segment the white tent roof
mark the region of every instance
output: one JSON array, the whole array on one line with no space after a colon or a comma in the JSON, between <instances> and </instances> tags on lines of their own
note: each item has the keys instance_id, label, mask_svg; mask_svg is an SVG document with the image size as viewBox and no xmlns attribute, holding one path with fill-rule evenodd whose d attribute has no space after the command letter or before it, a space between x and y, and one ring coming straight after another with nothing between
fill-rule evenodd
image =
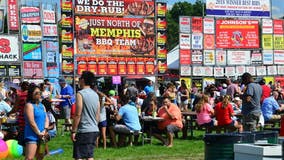
<instances>
[{"instance_id":1,"label":"white tent roof","mask_svg":"<svg viewBox=\"0 0 284 160\"><path fill-rule=\"evenodd\" d=\"M167 65L168 69L174 69L178 70L179 68L180 63L179 62L179 45L178 45L170 51L167 55Z\"/></svg>"}]
</instances>

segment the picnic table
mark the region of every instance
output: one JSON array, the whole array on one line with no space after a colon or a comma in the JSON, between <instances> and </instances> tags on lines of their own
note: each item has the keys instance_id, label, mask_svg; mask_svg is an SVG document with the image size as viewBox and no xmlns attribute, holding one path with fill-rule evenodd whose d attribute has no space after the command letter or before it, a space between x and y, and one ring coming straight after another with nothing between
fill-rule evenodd
<instances>
[{"instance_id":1,"label":"picnic table","mask_svg":"<svg viewBox=\"0 0 284 160\"><path fill-rule=\"evenodd\" d=\"M191 137L191 138L193 137L194 123L195 122L197 117L197 113L194 111L183 111L182 114L183 118L185 121L184 126L182 130L182 136L184 139L188 137L187 136L188 129L190 129Z\"/></svg>"},{"instance_id":2,"label":"picnic table","mask_svg":"<svg viewBox=\"0 0 284 160\"><path fill-rule=\"evenodd\" d=\"M139 120L141 120L142 132L142 144L144 145L145 140L148 140L150 143L151 145L152 139L152 132L153 128L157 127L157 123L165 120L163 119L165 118L159 117L148 116L144 116ZM148 129L148 135L145 135L145 130L146 126Z\"/></svg>"}]
</instances>

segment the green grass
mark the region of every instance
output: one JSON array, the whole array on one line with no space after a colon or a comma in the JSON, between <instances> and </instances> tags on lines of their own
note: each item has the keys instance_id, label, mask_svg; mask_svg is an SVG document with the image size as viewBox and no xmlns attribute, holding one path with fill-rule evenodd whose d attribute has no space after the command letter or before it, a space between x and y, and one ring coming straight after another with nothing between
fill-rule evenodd
<instances>
[{"instance_id":1,"label":"green grass","mask_svg":"<svg viewBox=\"0 0 284 160\"><path fill-rule=\"evenodd\" d=\"M188 139L174 138L174 148L169 148L162 146L160 142L153 138L152 144L148 144L148 143L143 146L140 144L137 146L132 146L117 148L107 147L106 151L101 147L100 147L94 151L94 156L96 160L133 160L131 159L139 160L150 159L161 160L165 159L170 160L200 160L204 159L204 144L202 139L204 132L202 131L196 131L194 137L191 141L189 137ZM49 149L53 150L61 148L65 151L61 154L54 155L44 158L47 160L55 160L53 159L61 160L65 160L72 159L72 143L70 139L70 134L68 133L63 136L58 136L49 142ZM181 135L178 136L181 137Z\"/></svg>"}]
</instances>

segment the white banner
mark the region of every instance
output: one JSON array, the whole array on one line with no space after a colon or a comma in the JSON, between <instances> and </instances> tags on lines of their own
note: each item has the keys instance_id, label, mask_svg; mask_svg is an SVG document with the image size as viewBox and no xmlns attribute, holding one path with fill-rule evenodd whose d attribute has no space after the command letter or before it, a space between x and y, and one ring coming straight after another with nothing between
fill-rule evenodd
<instances>
[{"instance_id":1,"label":"white banner","mask_svg":"<svg viewBox=\"0 0 284 160\"><path fill-rule=\"evenodd\" d=\"M243 72L244 74L246 70L245 66L236 66L236 74L239 76L243 74Z\"/></svg>"},{"instance_id":2,"label":"white banner","mask_svg":"<svg viewBox=\"0 0 284 160\"><path fill-rule=\"evenodd\" d=\"M191 67L188 65L181 65L180 70L180 75L183 76L191 76Z\"/></svg>"},{"instance_id":3,"label":"white banner","mask_svg":"<svg viewBox=\"0 0 284 160\"><path fill-rule=\"evenodd\" d=\"M273 50L263 50L263 54L262 52L263 58L263 64L266 65L272 65L274 61L273 54Z\"/></svg>"},{"instance_id":4,"label":"white banner","mask_svg":"<svg viewBox=\"0 0 284 160\"><path fill-rule=\"evenodd\" d=\"M225 67L225 76L229 77L237 75L236 74L235 67Z\"/></svg>"},{"instance_id":5,"label":"white banner","mask_svg":"<svg viewBox=\"0 0 284 160\"><path fill-rule=\"evenodd\" d=\"M203 76L204 74L204 68L201 66L193 66L192 69L192 75L195 76Z\"/></svg>"},{"instance_id":6,"label":"white banner","mask_svg":"<svg viewBox=\"0 0 284 160\"><path fill-rule=\"evenodd\" d=\"M216 65L226 65L227 63L227 57L226 50L216 50Z\"/></svg>"},{"instance_id":7,"label":"white banner","mask_svg":"<svg viewBox=\"0 0 284 160\"><path fill-rule=\"evenodd\" d=\"M277 67L275 66L267 66L267 74L270 75L277 75Z\"/></svg>"},{"instance_id":8,"label":"white banner","mask_svg":"<svg viewBox=\"0 0 284 160\"><path fill-rule=\"evenodd\" d=\"M56 23L56 20L55 11L49 10L43 10L43 22L46 23Z\"/></svg>"},{"instance_id":9,"label":"white banner","mask_svg":"<svg viewBox=\"0 0 284 160\"><path fill-rule=\"evenodd\" d=\"M41 26L37 25L21 25L22 40L25 42L40 42L42 38Z\"/></svg>"},{"instance_id":10,"label":"white banner","mask_svg":"<svg viewBox=\"0 0 284 160\"><path fill-rule=\"evenodd\" d=\"M250 51L230 50L228 50L227 53L228 61L228 65L250 65L251 60L250 59L251 55Z\"/></svg>"},{"instance_id":11,"label":"white banner","mask_svg":"<svg viewBox=\"0 0 284 160\"><path fill-rule=\"evenodd\" d=\"M274 64L284 64L284 50L274 50Z\"/></svg>"},{"instance_id":12,"label":"white banner","mask_svg":"<svg viewBox=\"0 0 284 160\"><path fill-rule=\"evenodd\" d=\"M12 62L19 61L19 45L18 36L16 35L0 35L0 62Z\"/></svg>"},{"instance_id":13,"label":"white banner","mask_svg":"<svg viewBox=\"0 0 284 160\"><path fill-rule=\"evenodd\" d=\"M246 68L246 72L250 73L253 77L254 76L256 75L256 70L255 66L247 66Z\"/></svg>"},{"instance_id":14,"label":"white banner","mask_svg":"<svg viewBox=\"0 0 284 160\"><path fill-rule=\"evenodd\" d=\"M204 24L203 30L204 28L204 34L214 34L215 32L215 22L214 18L204 18L203 21L203 26Z\"/></svg>"},{"instance_id":15,"label":"white banner","mask_svg":"<svg viewBox=\"0 0 284 160\"><path fill-rule=\"evenodd\" d=\"M204 57L203 55L204 59L203 62L205 66L208 65L215 65L215 50L204 50Z\"/></svg>"},{"instance_id":16,"label":"white banner","mask_svg":"<svg viewBox=\"0 0 284 160\"><path fill-rule=\"evenodd\" d=\"M266 66L258 66L256 67L257 75L258 76L266 76Z\"/></svg>"},{"instance_id":17,"label":"white banner","mask_svg":"<svg viewBox=\"0 0 284 160\"><path fill-rule=\"evenodd\" d=\"M204 75L202 76L213 76L213 67L203 67L204 69Z\"/></svg>"},{"instance_id":18,"label":"white banner","mask_svg":"<svg viewBox=\"0 0 284 160\"><path fill-rule=\"evenodd\" d=\"M278 66L277 69L278 75L284 75L284 66Z\"/></svg>"},{"instance_id":19,"label":"white banner","mask_svg":"<svg viewBox=\"0 0 284 160\"><path fill-rule=\"evenodd\" d=\"M273 20L271 19L262 19L262 33L267 34L272 34L273 32Z\"/></svg>"},{"instance_id":20,"label":"white banner","mask_svg":"<svg viewBox=\"0 0 284 160\"><path fill-rule=\"evenodd\" d=\"M248 17L266 18L270 18L271 16L271 9L270 0L206 0L206 15L208 16L237 17L243 17L250 18Z\"/></svg>"},{"instance_id":21,"label":"white banner","mask_svg":"<svg viewBox=\"0 0 284 160\"><path fill-rule=\"evenodd\" d=\"M190 34L180 33L180 38L179 36L180 44L180 49L191 49L191 35Z\"/></svg>"},{"instance_id":22,"label":"white banner","mask_svg":"<svg viewBox=\"0 0 284 160\"><path fill-rule=\"evenodd\" d=\"M53 37L58 36L57 27L57 25L55 24L43 24L43 36L48 37Z\"/></svg>"},{"instance_id":23,"label":"white banner","mask_svg":"<svg viewBox=\"0 0 284 160\"><path fill-rule=\"evenodd\" d=\"M193 33L192 36L192 43L191 41L192 45L192 49L197 49L195 50L203 49L203 34L201 33Z\"/></svg>"},{"instance_id":24,"label":"white banner","mask_svg":"<svg viewBox=\"0 0 284 160\"><path fill-rule=\"evenodd\" d=\"M223 77L224 75L224 68L222 67L214 67L214 76L217 77Z\"/></svg>"},{"instance_id":25,"label":"white banner","mask_svg":"<svg viewBox=\"0 0 284 160\"><path fill-rule=\"evenodd\" d=\"M180 16L179 19L179 28L180 32L185 33L190 33L191 31L191 21L190 17L184 16Z\"/></svg>"}]
</instances>

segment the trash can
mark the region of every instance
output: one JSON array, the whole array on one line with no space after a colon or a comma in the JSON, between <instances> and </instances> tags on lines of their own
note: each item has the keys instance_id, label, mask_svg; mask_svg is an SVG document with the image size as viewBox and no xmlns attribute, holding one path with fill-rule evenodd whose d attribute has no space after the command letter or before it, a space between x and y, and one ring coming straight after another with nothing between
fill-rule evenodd
<instances>
[{"instance_id":1,"label":"trash can","mask_svg":"<svg viewBox=\"0 0 284 160\"><path fill-rule=\"evenodd\" d=\"M233 160L234 158L234 144L236 143L240 143L241 141L242 135L236 134L205 134L204 140L205 146L205 160Z\"/></svg>"}]
</instances>

